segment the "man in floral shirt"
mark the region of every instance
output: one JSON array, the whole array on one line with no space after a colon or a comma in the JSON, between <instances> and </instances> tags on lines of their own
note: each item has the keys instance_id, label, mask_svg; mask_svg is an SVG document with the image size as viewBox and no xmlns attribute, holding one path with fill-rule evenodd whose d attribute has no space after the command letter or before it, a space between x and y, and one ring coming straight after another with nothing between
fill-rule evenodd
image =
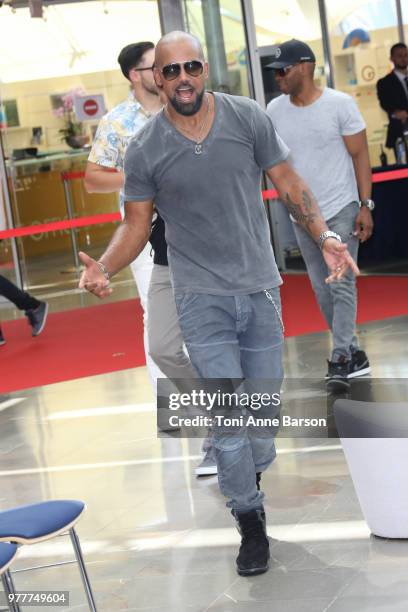
<instances>
[{"instance_id":1,"label":"man in floral shirt","mask_svg":"<svg viewBox=\"0 0 408 612\"><path fill-rule=\"evenodd\" d=\"M154 45L151 41L127 45L120 53L118 59L123 74L131 83L131 91L127 99L115 107L101 119L88 160L85 179L86 191L99 193L120 191L120 206L122 217L124 216L124 199L122 190L124 181L123 165L125 152L129 142L150 117L162 108L159 92L153 78ZM190 379L195 377L196 373L183 349L184 343L179 325L169 274L167 256L167 246L162 219L157 215L152 230L150 242L154 249L154 261L151 256L151 245L147 245L131 266L144 312L144 338L146 361L153 387L156 392L156 378L165 376L178 379ZM196 468L197 475L209 475L217 473L215 461L210 449L204 459L204 463ZM147 298L150 285L149 300Z\"/></svg>"},{"instance_id":2,"label":"man in floral shirt","mask_svg":"<svg viewBox=\"0 0 408 612\"><path fill-rule=\"evenodd\" d=\"M107 193L120 191L120 209L124 217L124 201L122 188L124 181L123 165L126 148L132 137L143 127L150 117L161 109L162 105L153 77L154 47L153 42L140 42L125 46L120 53L118 59L122 72L131 84L131 90L126 100L115 107L101 119L88 160L85 179L85 186L88 192ZM153 265L151 254L151 248L148 243L143 251L131 264L131 268L144 312L144 340L146 360L150 378L155 390L157 378L163 375L149 354L147 330L147 296Z\"/></svg>"}]
</instances>

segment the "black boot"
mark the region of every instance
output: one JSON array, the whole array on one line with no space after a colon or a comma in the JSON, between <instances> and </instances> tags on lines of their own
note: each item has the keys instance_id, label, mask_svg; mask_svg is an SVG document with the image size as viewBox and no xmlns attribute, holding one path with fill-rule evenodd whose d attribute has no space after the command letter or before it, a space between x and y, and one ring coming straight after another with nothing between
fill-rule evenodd
<instances>
[{"instance_id":1,"label":"black boot","mask_svg":"<svg viewBox=\"0 0 408 612\"><path fill-rule=\"evenodd\" d=\"M265 514L263 509L255 509L248 512L241 512L233 511L233 515L237 521L242 538L239 554L236 560L238 574L244 576L251 576L264 573L268 570L269 564L269 544L266 533L266 527Z\"/></svg>"}]
</instances>

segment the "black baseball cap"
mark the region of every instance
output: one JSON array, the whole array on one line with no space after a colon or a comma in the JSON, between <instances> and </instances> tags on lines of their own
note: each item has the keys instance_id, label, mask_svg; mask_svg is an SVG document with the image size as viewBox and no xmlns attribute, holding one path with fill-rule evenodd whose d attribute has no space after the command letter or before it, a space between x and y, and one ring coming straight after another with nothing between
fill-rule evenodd
<instances>
[{"instance_id":1,"label":"black baseball cap","mask_svg":"<svg viewBox=\"0 0 408 612\"><path fill-rule=\"evenodd\" d=\"M276 59L265 67L268 69L279 69L299 63L306 62L316 63L316 59L312 49L305 43L295 39L293 39L276 46L271 55L274 55Z\"/></svg>"}]
</instances>

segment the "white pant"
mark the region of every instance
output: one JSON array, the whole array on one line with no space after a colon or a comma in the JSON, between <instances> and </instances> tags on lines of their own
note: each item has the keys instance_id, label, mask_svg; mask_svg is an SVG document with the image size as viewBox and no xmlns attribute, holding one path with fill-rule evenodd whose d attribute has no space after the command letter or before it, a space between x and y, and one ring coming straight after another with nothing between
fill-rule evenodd
<instances>
[{"instance_id":1,"label":"white pant","mask_svg":"<svg viewBox=\"0 0 408 612\"><path fill-rule=\"evenodd\" d=\"M154 395L156 398L157 384L157 378L164 378L164 375L155 363L150 356L149 349L147 327L147 319L148 315L147 304L147 298L151 275L153 268L153 259L151 255L151 246L148 242L144 249L134 261L130 265L135 280L143 311L144 333L144 345L146 360L146 364L153 389Z\"/></svg>"}]
</instances>

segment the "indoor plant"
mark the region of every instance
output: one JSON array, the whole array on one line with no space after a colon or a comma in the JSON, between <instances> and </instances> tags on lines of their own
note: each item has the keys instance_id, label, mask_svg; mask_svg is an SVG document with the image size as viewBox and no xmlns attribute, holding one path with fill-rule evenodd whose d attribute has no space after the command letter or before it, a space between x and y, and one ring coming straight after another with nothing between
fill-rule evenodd
<instances>
[{"instance_id":1,"label":"indoor plant","mask_svg":"<svg viewBox=\"0 0 408 612\"><path fill-rule=\"evenodd\" d=\"M82 89L76 88L60 96L60 105L54 109L54 115L64 120L65 126L58 131L61 135L61 139L65 141L71 148L82 148L89 140L89 136L85 135L83 123L76 119L74 108L74 100L76 96L83 95L85 93Z\"/></svg>"}]
</instances>

